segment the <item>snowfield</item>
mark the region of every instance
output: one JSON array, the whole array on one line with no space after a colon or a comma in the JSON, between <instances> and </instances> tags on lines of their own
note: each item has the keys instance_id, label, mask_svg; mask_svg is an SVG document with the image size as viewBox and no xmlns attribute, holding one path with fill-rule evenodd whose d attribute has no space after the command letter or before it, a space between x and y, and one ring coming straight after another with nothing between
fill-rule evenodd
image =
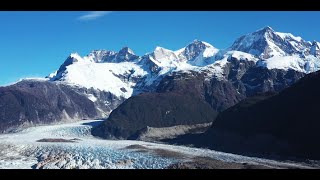
<instances>
[{"instance_id":1,"label":"snowfield","mask_svg":"<svg viewBox=\"0 0 320 180\"><path fill-rule=\"evenodd\" d=\"M133 92L133 88L136 84L134 82L127 79L123 79L119 78L120 76L129 75L132 79L133 77L137 78L145 76L147 73L137 65L131 62L111 63L102 63L84 62L80 61L67 67L67 74L61 79L71 84L80 85L84 87L89 88L93 87L93 88L101 90L108 91L119 97L121 96L127 98L131 96Z\"/></svg>"},{"instance_id":2,"label":"snowfield","mask_svg":"<svg viewBox=\"0 0 320 180\"><path fill-rule=\"evenodd\" d=\"M90 132L92 127L97 125L103 121L100 120L89 120L72 123L55 125L32 127L21 131L17 133L0 135L0 168L5 169L29 169L33 168L56 169L75 169L73 168L86 169L90 168L97 169L161 169L178 162L186 162L195 157L206 157L228 162L247 163L272 167L281 167L308 168L308 166L296 163L280 162L263 159L246 157L204 149L145 142L141 141L117 140L106 140L93 137ZM46 141L54 140L58 141L65 140L69 142L38 142L39 140Z\"/></svg>"}]
</instances>

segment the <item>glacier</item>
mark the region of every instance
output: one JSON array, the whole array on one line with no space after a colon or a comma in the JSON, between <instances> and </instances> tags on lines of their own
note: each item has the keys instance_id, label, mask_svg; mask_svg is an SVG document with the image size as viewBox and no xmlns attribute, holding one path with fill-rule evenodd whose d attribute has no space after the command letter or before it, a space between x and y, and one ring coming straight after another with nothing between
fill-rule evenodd
<instances>
[{"instance_id":1,"label":"glacier","mask_svg":"<svg viewBox=\"0 0 320 180\"><path fill-rule=\"evenodd\" d=\"M106 140L95 137L91 135L91 128L101 123L101 120L87 120L72 123L31 127L15 133L0 135L0 169L163 169L174 163L188 161L194 157L204 157L216 159L225 162L247 163L261 165L276 168L280 167L303 168L311 168L310 166L299 163L291 162L284 162L243 156L215 151L207 149L189 147L139 141L121 140ZM37 142L41 139L69 139L75 142ZM167 156L155 153L159 149L163 151L173 152L178 156ZM140 149L130 148L135 146L144 147Z\"/></svg>"}]
</instances>

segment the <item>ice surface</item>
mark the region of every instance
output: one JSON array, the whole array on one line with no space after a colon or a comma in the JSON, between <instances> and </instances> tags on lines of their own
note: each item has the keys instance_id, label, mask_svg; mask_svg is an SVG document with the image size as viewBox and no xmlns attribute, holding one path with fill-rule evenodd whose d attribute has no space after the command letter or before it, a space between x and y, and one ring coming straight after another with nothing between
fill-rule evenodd
<instances>
[{"instance_id":1,"label":"ice surface","mask_svg":"<svg viewBox=\"0 0 320 180\"><path fill-rule=\"evenodd\" d=\"M159 169L164 168L173 163L185 161L192 157L201 156L213 158L227 162L250 162L251 164L278 165L289 165L295 167L305 167L300 164L280 162L269 160L242 156L205 149L154 143L140 141L120 140L106 140L95 137L91 135L91 128L103 122L99 120L87 120L66 124L32 127L13 134L6 134L0 135L0 168L7 168L11 169L16 168L62 168L71 169L75 168L86 169L90 168L99 169L129 169L133 168L146 169ZM185 158L173 157L168 157L157 155L151 151L156 149L160 149L177 152L185 155ZM74 142L38 142L36 141L45 138L61 138L76 141ZM145 152L134 149L125 149L131 145L140 145L150 150Z\"/></svg>"}]
</instances>

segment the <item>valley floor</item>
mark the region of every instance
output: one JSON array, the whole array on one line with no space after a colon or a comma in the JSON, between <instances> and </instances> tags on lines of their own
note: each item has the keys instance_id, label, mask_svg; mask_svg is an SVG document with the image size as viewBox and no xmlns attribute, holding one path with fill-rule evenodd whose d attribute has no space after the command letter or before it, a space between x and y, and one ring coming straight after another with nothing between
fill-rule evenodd
<instances>
[{"instance_id":1,"label":"valley floor","mask_svg":"<svg viewBox=\"0 0 320 180\"><path fill-rule=\"evenodd\" d=\"M318 166L305 163L285 162L248 157L214 151L212 150L188 147L138 141L118 140L106 140L97 138L91 135L91 128L101 123L101 120L87 120L73 123L56 125L32 127L16 133L0 135L0 169L51 169L55 168L64 169L86 169L90 168L97 169L152 169L175 168L233 168L237 169L246 168L313 168Z\"/></svg>"}]
</instances>

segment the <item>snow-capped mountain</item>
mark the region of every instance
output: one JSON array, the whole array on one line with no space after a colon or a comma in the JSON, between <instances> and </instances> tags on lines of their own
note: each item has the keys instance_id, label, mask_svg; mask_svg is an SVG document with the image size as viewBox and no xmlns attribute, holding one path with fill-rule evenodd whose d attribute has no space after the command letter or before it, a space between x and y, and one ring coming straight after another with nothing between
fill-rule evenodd
<instances>
[{"instance_id":1,"label":"snow-capped mountain","mask_svg":"<svg viewBox=\"0 0 320 180\"><path fill-rule=\"evenodd\" d=\"M317 48L319 43L314 41L313 43L304 40L300 37L296 37L290 33L286 33L276 32L270 27L266 27L252 33L247 34L238 38L228 50L235 50L245 52L253 55L262 60L257 64L266 67L269 69L282 69L286 70L291 69L302 72L307 73L313 72L319 69L320 64L319 61L319 57Z\"/></svg>"},{"instance_id":2,"label":"snow-capped mountain","mask_svg":"<svg viewBox=\"0 0 320 180\"><path fill-rule=\"evenodd\" d=\"M175 51L176 54L180 61L188 62L190 64L196 66L205 66L213 63L214 61L214 57L218 52L219 50L208 43L203 41L195 40L194 41L185 47L179 50Z\"/></svg>"},{"instance_id":3,"label":"snow-capped mountain","mask_svg":"<svg viewBox=\"0 0 320 180\"><path fill-rule=\"evenodd\" d=\"M180 63L178 58L174 51L169 50L162 47L156 47L154 51L143 56L139 64L146 67L152 72L150 73L164 74L171 70L176 68L178 67Z\"/></svg>"},{"instance_id":4,"label":"snow-capped mountain","mask_svg":"<svg viewBox=\"0 0 320 180\"><path fill-rule=\"evenodd\" d=\"M159 83L160 78L173 71L187 70L196 69L212 63L216 54L219 50L215 48L211 45L205 42L195 40L184 48L176 51L169 50L161 47L156 47L154 51L141 57L135 55L133 51L127 47L122 48L119 52L104 50L96 50L87 55L82 57L77 53L72 53L65 61L56 72L49 75L50 81L59 81L82 86L88 88L92 88L109 92L119 97L128 98L133 95L142 91L149 86L154 86L154 83Z\"/></svg>"},{"instance_id":5,"label":"snow-capped mountain","mask_svg":"<svg viewBox=\"0 0 320 180\"><path fill-rule=\"evenodd\" d=\"M145 92L155 92L162 93L171 92L198 97L210 105L216 111L221 111L254 94L269 91L279 91L291 85L306 74L320 69L320 43L315 41L310 42L289 33L283 33L275 32L271 27L267 27L243 36L236 40L230 48L220 50L204 41L195 40L179 50L171 50L161 47L156 47L154 51L141 56L136 55L129 47L125 47L118 51L104 50L94 50L85 56L81 56L77 53L70 54L58 69L47 76L48 83L56 84L54 93L66 94L69 96L47 96L51 92L44 89L39 91L54 102L58 102L60 115L55 117L55 121L61 117L79 118L98 117L105 117L127 99ZM73 114L78 107L88 107L93 105L96 111L88 116L85 109L81 115ZM37 120L43 118L40 114L30 117L21 110L21 116L28 120ZM74 92L83 98L87 98L86 104L78 105L79 101L71 101L75 97ZM28 81L23 88L18 84L12 86L18 90L24 92L25 87L34 87L33 82ZM33 112L35 105L28 109ZM10 87L2 91L11 91ZM30 98L23 94L22 98ZM60 92L63 86L65 92ZM37 99L31 102L43 101ZM17 122L20 122L19 117L17 116ZM3 119L11 118L2 116ZM40 85L34 88L42 87L39 81ZM175 122L185 122L181 120Z\"/></svg>"},{"instance_id":6,"label":"snow-capped mountain","mask_svg":"<svg viewBox=\"0 0 320 180\"><path fill-rule=\"evenodd\" d=\"M208 43L203 41L195 40L183 48L175 51L160 47L156 47L154 51L143 56L139 57L128 47L124 47L118 52L106 50L95 50L83 57L76 53L72 53L65 61L56 72L49 75L50 81L58 81L95 89L112 93L116 96L126 99L141 92L150 91L159 83L164 76L173 72L187 71L207 72L207 80L214 77L225 78L225 69L230 59L246 60L254 62L256 66L265 67L269 69L281 69L286 71L290 69L304 73L309 73L320 69L320 62L319 58L320 52L319 47L319 43L315 41L312 43L304 40L289 33L284 33L276 32L270 27L266 27L254 32L242 36L235 41L230 48L224 50L220 50Z\"/></svg>"},{"instance_id":7,"label":"snow-capped mountain","mask_svg":"<svg viewBox=\"0 0 320 180\"><path fill-rule=\"evenodd\" d=\"M133 51L129 48L127 47L122 48L119 52L120 53L117 53L114 59L115 61L113 62L124 62L133 61L139 58L139 56L135 55Z\"/></svg>"},{"instance_id":8,"label":"snow-capped mountain","mask_svg":"<svg viewBox=\"0 0 320 180\"><path fill-rule=\"evenodd\" d=\"M266 27L252 33L247 34L237 39L230 48L231 50L235 50L244 52L249 53L256 56L261 58L266 59L270 58L274 56L286 56L295 54L299 54L303 55L308 52L311 46L311 43L303 40L301 37L296 37L289 33L284 33L276 32L270 27Z\"/></svg>"}]
</instances>

